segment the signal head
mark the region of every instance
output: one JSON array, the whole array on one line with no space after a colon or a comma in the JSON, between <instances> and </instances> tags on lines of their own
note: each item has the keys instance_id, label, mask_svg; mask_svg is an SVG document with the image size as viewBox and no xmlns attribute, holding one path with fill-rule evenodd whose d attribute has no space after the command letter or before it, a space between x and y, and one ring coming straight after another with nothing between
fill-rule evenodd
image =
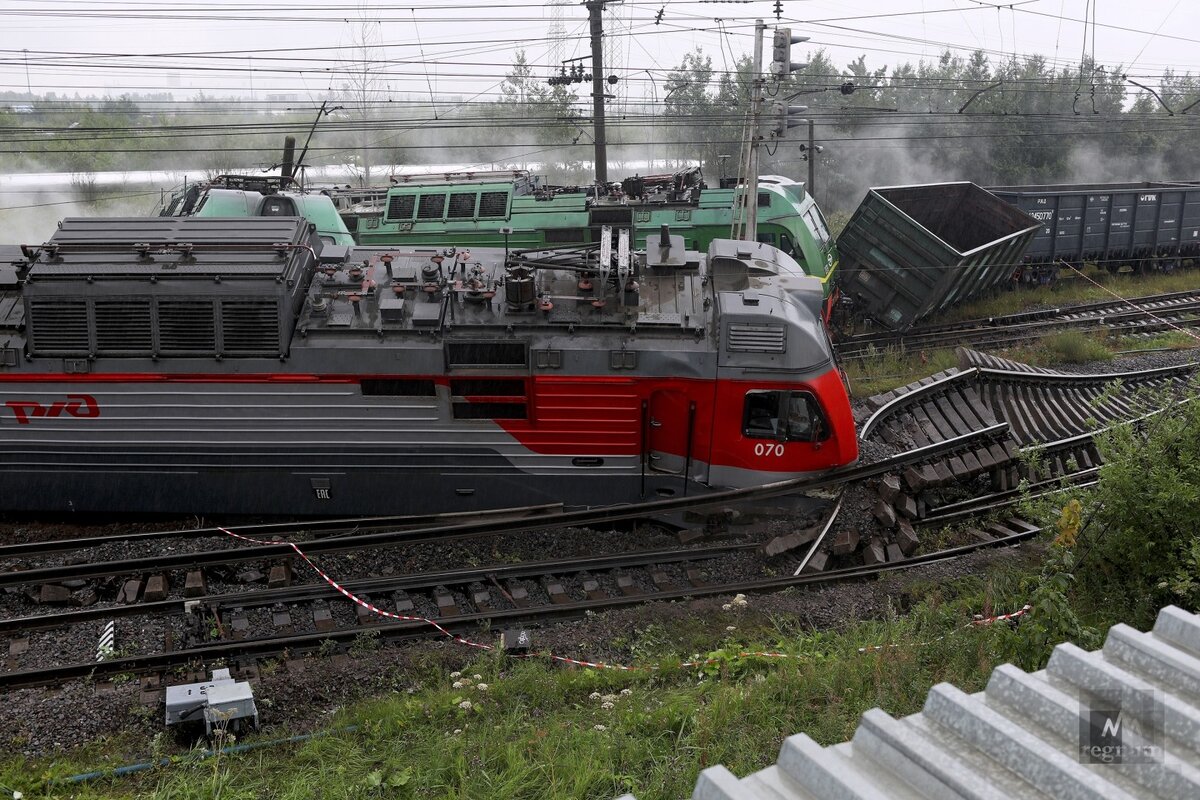
<instances>
[{"instance_id":1,"label":"signal head","mask_svg":"<svg viewBox=\"0 0 1200 800\"><path fill-rule=\"evenodd\" d=\"M805 119L793 116L794 115L802 114L808 110L808 106L791 106L781 102L777 102L772 105L775 116L772 133L777 139L785 136L787 130L806 123Z\"/></svg>"},{"instance_id":2,"label":"signal head","mask_svg":"<svg viewBox=\"0 0 1200 800\"><path fill-rule=\"evenodd\" d=\"M792 36L790 28L779 28L774 31L773 44L773 57L771 67L771 73L779 77L783 77L795 71L805 68L808 64L791 62L791 46L796 43L808 41L809 37L803 36Z\"/></svg>"}]
</instances>

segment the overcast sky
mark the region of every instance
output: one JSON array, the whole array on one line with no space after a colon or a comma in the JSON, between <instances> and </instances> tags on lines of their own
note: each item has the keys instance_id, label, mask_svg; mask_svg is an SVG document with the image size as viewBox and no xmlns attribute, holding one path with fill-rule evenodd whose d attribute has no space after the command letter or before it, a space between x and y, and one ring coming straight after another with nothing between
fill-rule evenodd
<instances>
[{"instance_id":1,"label":"overcast sky","mask_svg":"<svg viewBox=\"0 0 1200 800\"><path fill-rule=\"evenodd\" d=\"M0 86L3 90L92 94L170 90L182 98L196 93L276 96L276 102L309 101L340 87L352 44L366 40L386 67L387 81L380 93L397 98L453 95L491 99L519 48L548 76L555 11L550 4L515 0L447 0L406 7L381 0L341 3L330 0L0 0ZM980 47L995 61L1005 54L1040 54L1060 65L1077 65L1085 49L1103 64L1121 64L1142 83L1169 69L1200 74L1200 2L1196 0L1019 0L997 7L997 0L782 0L783 24L812 39L811 46L826 48L840 66L865 53L870 66L882 66L933 58L947 48L964 55ZM775 25L774 2L636 1L606 11L613 63L608 71L621 77L622 94L641 99L661 90L663 76L691 49L700 45L721 70L752 48L752 21L758 16ZM558 38L563 58L588 55L586 8L574 2L558 6L565 38Z\"/></svg>"}]
</instances>

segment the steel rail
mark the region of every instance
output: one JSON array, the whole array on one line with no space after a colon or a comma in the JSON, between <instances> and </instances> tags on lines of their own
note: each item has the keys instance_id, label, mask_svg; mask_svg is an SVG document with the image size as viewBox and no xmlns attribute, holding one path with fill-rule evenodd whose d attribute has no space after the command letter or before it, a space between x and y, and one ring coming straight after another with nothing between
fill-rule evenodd
<instances>
[{"instance_id":1,"label":"steel rail","mask_svg":"<svg viewBox=\"0 0 1200 800\"><path fill-rule=\"evenodd\" d=\"M514 522L475 522L397 532L371 533L315 540L305 543L305 551L313 555L343 552L373 547L479 537L506 533L569 526L585 527L602 523L640 519L651 519L683 510L691 511L724 507L742 502L753 503L772 497L824 488L873 477L956 450L968 447L982 439L996 439L1008 432L1008 424L1002 423L894 455L875 463L835 469L814 475L746 489L727 490L699 496L658 500L647 503L571 511ZM66 565L0 572L0 587L192 568L295 556L291 546L284 542L247 547L174 554L149 558Z\"/></svg>"},{"instance_id":2,"label":"steel rail","mask_svg":"<svg viewBox=\"0 0 1200 800\"><path fill-rule=\"evenodd\" d=\"M349 534L364 528L427 526L432 524L456 519L530 516L561 511L563 504L556 503L474 512L450 512L442 514L342 518L329 518L283 522L259 523L236 526L240 534L251 536L268 536L280 533L291 535L309 533L326 535ZM6 544L0 544L0 559L92 548L114 543L151 541L168 538L194 539L227 536L219 527L212 526L189 529L162 530Z\"/></svg>"},{"instance_id":3,"label":"steel rail","mask_svg":"<svg viewBox=\"0 0 1200 800\"><path fill-rule=\"evenodd\" d=\"M957 335L955 341L960 344L975 341L1002 342L1097 323L1120 330L1122 326L1142 329L1149 326L1130 325L1134 320L1151 320L1155 315L1190 314L1200 312L1200 293L1193 290L1132 298L1128 301L1103 301L1036 312L1024 312L957 322L920 326L901 333L891 332L864 334L842 337L834 343L840 357L862 359L874 349L893 347L911 348L941 343L948 334ZM1191 326L1200 324L1200 320L1189 320Z\"/></svg>"},{"instance_id":4,"label":"steel rail","mask_svg":"<svg viewBox=\"0 0 1200 800\"><path fill-rule=\"evenodd\" d=\"M199 648L37 669L0 673L0 690L47 685L78 678L102 678L115 675L162 671L216 659L228 661L316 650L327 640L348 644L365 631L376 631L383 638L393 642L443 636L423 622L399 622L347 628L328 632L225 642ZM987 542L976 542L896 562L854 567L807 575L780 577L701 587L693 587L539 607L470 614L438 619L438 624L452 632L475 630L483 623L530 624L583 616L590 611L613 609L646 603L736 593L765 593L791 587L813 585L871 577L960 557L984 548L1006 546L1023 541L1041 532L1043 528L1030 525L1028 529Z\"/></svg>"},{"instance_id":5,"label":"steel rail","mask_svg":"<svg viewBox=\"0 0 1200 800\"><path fill-rule=\"evenodd\" d=\"M527 562L375 578L341 581L339 585L351 592L364 594L433 588L440 585L460 585L478 581L499 580L592 570L604 570L704 560L758 548L757 543L733 543L692 549L646 550L560 561ZM121 617L184 613L190 604L197 603L210 609L227 607L252 608L291 602L308 602L341 595L326 583L319 581L272 589L226 593L127 605L97 607L65 612L0 619L5 631L41 630Z\"/></svg>"}]
</instances>

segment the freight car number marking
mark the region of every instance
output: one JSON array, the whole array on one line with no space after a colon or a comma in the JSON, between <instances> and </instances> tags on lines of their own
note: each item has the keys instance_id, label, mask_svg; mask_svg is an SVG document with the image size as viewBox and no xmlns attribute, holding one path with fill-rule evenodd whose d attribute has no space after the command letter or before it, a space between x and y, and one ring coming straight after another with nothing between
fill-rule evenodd
<instances>
[{"instance_id":1,"label":"freight car number marking","mask_svg":"<svg viewBox=\"0 0 1200 800\"><path fill-rule=\"evenodd\" d=\"M5 402L5 406L11 409L19 424L29 424L32 418L56 418L65 413L71 417L82 418L95 418L101 416L98 404L93 396L85 394L68 394L66 400L55 401L47 406L36 401L14 400Z\"/></svg>"},{"instance_id":2,"label":"freight car number marking","mask_svg":"<svg viewBox=\"0 0 1200 800\"><path fill-rule=\"evenodd\" d=\"M755 455L760 457L767 456L782 456L784 452L784 447L782 443L777 443L773 444L760 442L755 444L754 451Z\"/></svg>"}]
</instances>

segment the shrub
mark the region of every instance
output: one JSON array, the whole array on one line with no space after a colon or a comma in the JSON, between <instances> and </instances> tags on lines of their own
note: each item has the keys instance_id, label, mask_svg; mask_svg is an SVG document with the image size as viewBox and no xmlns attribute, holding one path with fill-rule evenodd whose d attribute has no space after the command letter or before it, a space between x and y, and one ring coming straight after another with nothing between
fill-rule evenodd
<instances>
[{"instance_id":1,"label":"shrub","mask_svg":"<svg viewBox=\"0 0 1200 800\"><path fill-rule=\"evenodd\" d=\"M1186 402L1172 406L1140 423L1117 427L1099 437L1099 446L1104 459L1091 534L1081 538L1079 577L1108 592L1122 592L1130 597L1143 598L1145 614L1171 602L1194 610L1200 606L1200 403L1195 395Z\"/></svg>"}]
</instances>

